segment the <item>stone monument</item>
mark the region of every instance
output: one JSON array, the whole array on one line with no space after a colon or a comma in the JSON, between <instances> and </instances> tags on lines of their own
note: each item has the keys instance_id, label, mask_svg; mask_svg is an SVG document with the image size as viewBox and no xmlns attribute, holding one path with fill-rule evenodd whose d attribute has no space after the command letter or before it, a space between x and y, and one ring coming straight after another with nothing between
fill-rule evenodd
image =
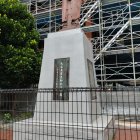
<instances>
[{"instance_id":1,"label":"stone monument","mask_svg":"<svg viewBox=\"0 0 140 140\"><path fill-rule=\"evenodd\" d=\"M112 140L113 132L110 133L110 138L108 134L110 130L106 129L113 124L113 120L111 116L102 115L100 104L100 98L98 94L96 97L94 91L88 94L85 92L70 93L66 92L62 93L57 91L44 94L39 92L37 95L37 99L34 118L23 121L14 123L14 131L13 140L22 140L20 139L32 140L36 139L43 140L59 140L57 139L66 140L88 139L101 140ZM92 45L81 29L64 30L68 27L76 28L73 25L70 27L69 23L67 27L67 24L62 31L55 33L50 33L45 40L44 50L41 71L39 83L39 89L51 89L64 88L66 89L71 87L75 88L80 87L97 87L96 77L92 49ZM68 2L73 2L73 0L64 0ZM46 102L40 102L44 100Z\"/></svg>"}]
</instances>

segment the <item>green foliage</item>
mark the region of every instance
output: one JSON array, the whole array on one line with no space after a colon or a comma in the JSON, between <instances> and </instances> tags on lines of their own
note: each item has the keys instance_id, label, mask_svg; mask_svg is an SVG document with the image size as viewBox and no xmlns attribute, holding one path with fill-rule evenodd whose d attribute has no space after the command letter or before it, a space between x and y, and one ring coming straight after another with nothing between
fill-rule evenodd
<instances>
[{"instance_id":1,"label":"green foliage","mask_svg":"<svg viewBox=\"0 0 140 140\"><path fill-rule=\"evenodd\" d=\"M0 88L20 88L29 87L30 85L38 82L39 75L40 71L41 59L41 55L38 50L39 35L35 28L35 21L32 15L28 12L27 11L27 6L22 4L17 0L0 0L0 58L1 56L0 63Z\"/></svg>"},{"instance_id":2,"label":"green foliage","mask_svg":"<svg viewBox=\"0 0 140 140\"><path fill-rule=\"evenodd\" d=\"M19 121L27 119L33 117L32 113L30 112L23 112L25 113L21 113L17 115L14 119L15 121Z\"/></svg>"},{"instance_id":3,"label":"green foliage","mask_svg":"<svg viewBox=\"0 0 140 140\"><path fill-rule=\"evenodd\" d=\"M5 123L10 123L12 121L19 121L27 119L33 117L32 113L30 112L25 112L21 113L13 117L11 114L12 113L7 113L1 114L1 116L0 117L4 124Z\"/></svg>"},{"instance_id":4,"label":"green foliage","mask_svg":"<svg viewBox=\"0 0 140 140\"><path fill-rule=\"evenodd\" d=\"M9 113L5 113L3 116L3 122L5 123L9 123L12 119L12 115Z\"/></svg>"}]
</instances>

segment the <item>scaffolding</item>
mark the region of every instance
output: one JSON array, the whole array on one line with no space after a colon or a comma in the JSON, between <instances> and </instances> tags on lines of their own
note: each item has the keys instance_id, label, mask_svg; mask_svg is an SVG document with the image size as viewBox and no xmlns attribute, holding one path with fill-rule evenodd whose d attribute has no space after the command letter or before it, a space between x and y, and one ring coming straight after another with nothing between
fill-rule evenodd
<instances>
[{"instance_id":1,"label":"scaffolding","mask_svg":"<svg viewBox=\"0 0 140 140\"><path fill-rule=\"evenodd\" d=\"M93 45L93 49L94 59L96 70L97 80L100 86L104 87L109 85L113 85L119 84L123 85L136 86L140 85L140 56L139 58L140 52L140 0L87 0L87 2L82 5L81 10L81 14L80 21L81 29L86 33L92 34L92 38L90 39ZM61 20L62 16L61 14L62 0L21 0L28 5L28 9L34 16L36 20L36 27L40 34L42 39L46 37L48 33L53 32L57 32L62 28L62 24Z\"/></svg>"}]
</instances>

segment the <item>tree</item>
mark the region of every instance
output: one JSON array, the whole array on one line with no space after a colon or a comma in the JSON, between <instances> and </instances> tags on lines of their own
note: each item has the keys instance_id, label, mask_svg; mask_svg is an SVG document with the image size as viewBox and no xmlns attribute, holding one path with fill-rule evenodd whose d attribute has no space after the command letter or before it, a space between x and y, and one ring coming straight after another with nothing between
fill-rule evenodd
<instances>
[{"instance_id":1,"label":"tree","mask_svg":"<svg viewBox=\"0 0 140 140\"><path fill-rule=\"evenodd\" d=\"M27 10L27 6L23 4L22 4L17 0L0 0L0 88L25 88L30 87L32 83L33 84L38 83L40 71L41 59L41 54L38 49L39 35L35 28L35 21L33 17Z\"/></svg>"}]
</instances>

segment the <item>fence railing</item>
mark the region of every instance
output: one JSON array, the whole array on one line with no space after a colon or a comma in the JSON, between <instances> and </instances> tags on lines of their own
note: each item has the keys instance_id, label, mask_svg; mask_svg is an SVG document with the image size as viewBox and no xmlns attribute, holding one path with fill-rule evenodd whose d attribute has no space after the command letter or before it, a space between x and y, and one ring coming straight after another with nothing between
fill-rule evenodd
<instances>
[{"instance_id":1,"label":"fence railing","mask_svg":"<svg viewBox=\"0 0 140 140\"><path fill-rule=\"evenodd\" d=\"M22 89L4 90L0 90L0 140L79 140L77 139L84 140L140 140L140 88L111 89L107 88L106 89L82 88L70 88L68 89Z\"/></svg>"}]
</instances>

